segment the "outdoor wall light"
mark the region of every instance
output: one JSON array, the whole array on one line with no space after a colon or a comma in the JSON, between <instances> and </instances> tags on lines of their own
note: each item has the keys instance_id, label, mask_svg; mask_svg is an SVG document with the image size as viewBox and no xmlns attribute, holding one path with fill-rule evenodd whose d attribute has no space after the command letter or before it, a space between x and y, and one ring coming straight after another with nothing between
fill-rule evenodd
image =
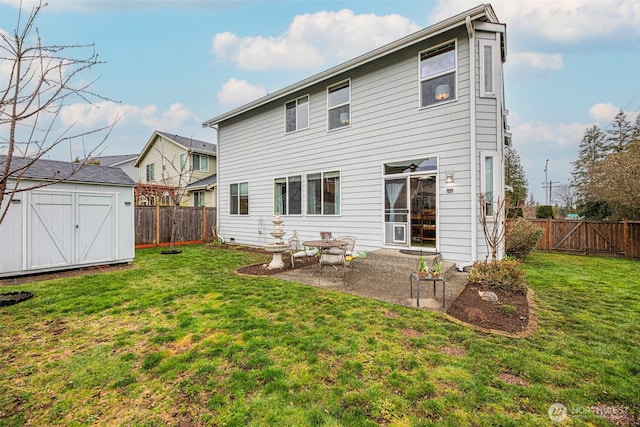
<instances>
[{"instance_id":1,"label":"outdoor wall light","mask_svg":"<svg viewBox=\"0 0 640 427\"><path fill-rule=\"evenodd\" d=\"M437 86L435 90L435 99L439 101L445 100L449 98L450 96L450 88L448 84L444 84Z\"/></svg>"},{"instance_id":2,"label":"outdoor wall light","mask_svg":"<svg viewBox=\"0 0 640 427\"><path fill-rule=\"evenodd\" d=\"M452 171L447 171L446 174L446 181L444 181L448 184L453 184L454 182L454 175Z\"/></svg>"},{"instance_id":3,"label":"outdoor wall light","mask_svg":"<svg viewBox=\"0 0 640 427\"><path fill-rule=\"evenodd\" d=\"M340 113L339 120L340 118L340 123L345 125L349 123L349 115L350 114L342 112L344 113Z\"/></svg>"}]
</instances>

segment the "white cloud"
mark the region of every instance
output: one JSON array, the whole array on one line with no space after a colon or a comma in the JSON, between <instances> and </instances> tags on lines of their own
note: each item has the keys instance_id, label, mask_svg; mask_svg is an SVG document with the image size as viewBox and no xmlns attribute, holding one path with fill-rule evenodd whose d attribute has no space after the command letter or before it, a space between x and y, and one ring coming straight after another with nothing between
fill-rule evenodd
<instances>
[{"instance_id":1,"label":"white cloud","mask_svg":"<svg viewBox=\"0 0 640 427\"><path fill-rule=\"evenodd\" d=\"M512 67L517 68L529 68L531 69L545 71L562 69L564 66L563 59L561 54L549 54L529 52L517 52L509 55L509 60L507 64Z\"/></svg>"},{"instance_id":2,"label":"white cloud","mask_svg":"<svg viewBox=\"0 0 640 427\"><path fill-rule=\"evenodd\" d=\"M492 5L499 19L508 24L508 37L510 33L522 37L533 37L555 42L575 43L587 40L616 39L616 40L638 38L640 34L640 2L633 0L577 0L531 1L493 0ZM434 23L478 5L477 0L439 0L431 16Z\"/></svg>"},{"instance_id":3,"label":"white cloud","mask_svg":"<svg viewBox=\"0 0 640 427\"><path fill-rule=\"evenodd\" d=\"M582 123L572 123L553 125L542 123L521 123L514 126L512 130L514 141L526 141L528 146L535 147L539 147L542 145L550 149L564 149L573 146L577 147L585 131L590 125Z\"/></svg>"},{"instance_id":4,"label":"white cloud","mask_svg":"<svg viewBox=\"0 0 640 427\"><path fill-rule=\"evenodd\" d=\"M320 11L316 13L299 15L295 17L284 34L277 36L250 36L241 38L229 32L218 33L212 39L212 51L219 60L234 63L241 69L254 70L285 69L311 69L351 58L417 31L419 27L412 23L408 19L396 14L381 16L370 14L355 15L351 10L345 9L337 12Z\"/></svg>"},{"instance_id":5,"label":"white cloud","mask_svg":"<svg viewBox=\"0 0 640 427\"><path fill-rule=\"evenodd\" d=\"M264 96L268 93L262 85L252 85L244 80L239 80L232 78L222 85L222 89L217 93L217 98L221 105L228 106L236 106L244 104Z\"/></svg>"}]
</instances>

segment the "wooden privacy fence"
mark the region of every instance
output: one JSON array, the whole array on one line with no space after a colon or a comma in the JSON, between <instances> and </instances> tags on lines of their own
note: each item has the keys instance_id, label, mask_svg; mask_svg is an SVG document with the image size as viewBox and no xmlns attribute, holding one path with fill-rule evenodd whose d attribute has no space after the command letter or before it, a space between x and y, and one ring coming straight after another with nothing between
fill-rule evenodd
<instances>
[{"instance_id":1,"label":"wooden privacy fence","mask_svg":"<svg viewBox=\"0 0 640 427\"><path fill-rule=\"evenodd\" d=\"M610 256L640 259L640 221L591 221L538 219L530 221L544 230L536 249L544 251L573 253L597 256Z\"/></svg>"},{"instance_id":2,"label":"wooden privacy fence","mask_svg":"<svg viewBox=\"0 0 640 427\"><path fill-rule=\"evenodd\" d=\"M168 246L171 239L171 228L173 207L165 206L135 206L135 247L140 248L160 246ZM177 207L176 212L177 224L174 244L201 243L216 240L216 208L196 207Z\"/></svg>"}]
</instances>

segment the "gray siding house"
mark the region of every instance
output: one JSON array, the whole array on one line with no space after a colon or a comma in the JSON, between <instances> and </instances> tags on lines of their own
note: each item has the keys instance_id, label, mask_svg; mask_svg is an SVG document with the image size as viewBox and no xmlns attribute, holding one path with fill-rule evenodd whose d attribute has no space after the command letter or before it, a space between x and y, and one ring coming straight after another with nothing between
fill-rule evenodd
<instances>
[{"instance_id":1,"label":"gray siding house","mask_svg":"<svg viewBox=\"0 0 640 427\"><path fill-rule=\"evenodd\" d=\"M274 213L282 214L288 238L295 230L302 240L319 238L319 231L331 231L334 236L352 235L357 238L357 251L380 248L413 249L441 252L444 258L462 265L486 257L487 250L479 218L479 194L486 194L489 215L496 215L495 202L504 196L504 146L509 140L503 89L503 64L506 59L506 25L499 22L490 5L481 5L205 122L203 126L217 129L218 141L219 234L227 241L260 246L272 240L269 234Z\"/></svg>"}]
</instances>

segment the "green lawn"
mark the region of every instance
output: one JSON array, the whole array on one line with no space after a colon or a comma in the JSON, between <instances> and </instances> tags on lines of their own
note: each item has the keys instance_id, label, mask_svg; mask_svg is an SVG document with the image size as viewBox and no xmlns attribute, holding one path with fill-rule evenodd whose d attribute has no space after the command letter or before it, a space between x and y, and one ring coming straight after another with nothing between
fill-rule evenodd
<instances>
[{"instance_id":1,"label":"green lawn","mask_svg":"<svg viewBox=\"0 0 640 427\"><path fill-rule=\"evenodd\" d=\"M526 263L529 286L534 290L539 326L537 334L521 340L483 334L450 322L442 314L403 307L265 277L235 276L234 268L265 260L256 254L189 246L180 255L162 256L157 248L136 252L136 270L35 283L0 290L33 292L36 297L13 306L0 308L0 426L109 425L144 426L181 425L330 426L355 425L546 426L552 424L547 411L555 401L566 406L570 417L563 425L609 425L592 406L637 415L640 409L640 262L536 253Z\"/></svg>"}]
</instances>

